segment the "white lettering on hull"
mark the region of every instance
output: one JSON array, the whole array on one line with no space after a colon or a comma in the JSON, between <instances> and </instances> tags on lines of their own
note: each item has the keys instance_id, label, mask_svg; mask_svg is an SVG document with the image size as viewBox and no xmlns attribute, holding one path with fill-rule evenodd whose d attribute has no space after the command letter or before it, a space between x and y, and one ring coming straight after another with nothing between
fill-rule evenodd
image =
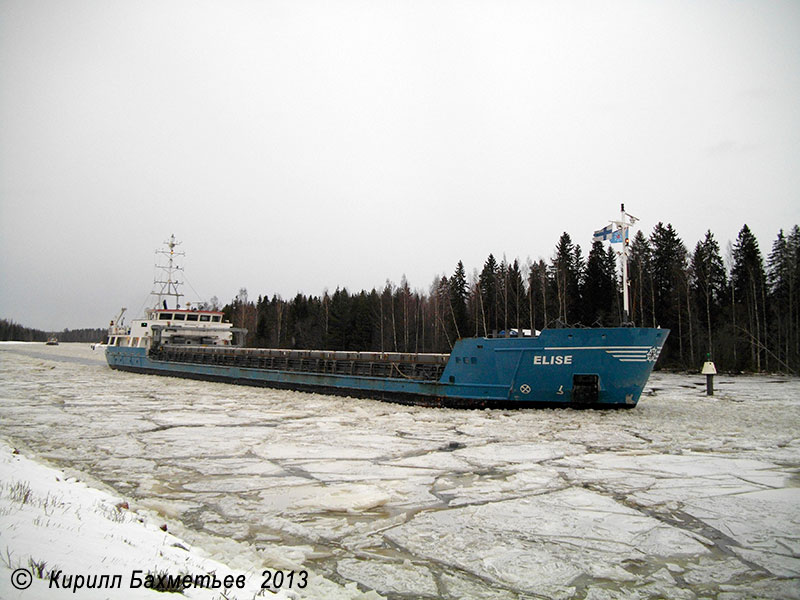
<instances>
[{"instance_id":1,"label":"white lettering on hull","mask_svg":"<svg viewBox=\"0 0 800 600\"><path fill-rule=\"evenodd\" d=\"M533 365L572 365L572 355L553 355L549 356L541 355L535 355L533 358Z\"/></svg>"}]
</instances>

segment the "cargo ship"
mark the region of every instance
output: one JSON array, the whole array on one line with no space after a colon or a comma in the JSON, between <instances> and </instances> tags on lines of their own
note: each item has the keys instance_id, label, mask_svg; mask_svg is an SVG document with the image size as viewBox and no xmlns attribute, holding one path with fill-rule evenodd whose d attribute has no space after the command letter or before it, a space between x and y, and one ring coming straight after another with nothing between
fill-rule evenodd
<instances>
[{"instance_id":1,"label":"cargo ship","mask_svg":"<svg viewBox=\"0 0 800 600\"><path fill-rule=\"evenodd\" d=\"M222 312L202 305L180 307L180 294L173 261L176 243L173 235L167 243L168 263L161 267L166 276L159 282L155 306L146 310L143 317L124 325L124 310L110 323L106 356L110 368L140 373L171 376L433 406L476 408L509 407L559 407L628 408L636 405L668 335L667 329L630 327L598 328L555 328L524 334L458 339L449 354L429 353L361 352L248 348L242 346L247 332L226 321ZM174 299L174 308L169 308L169 298Z\"/></svg>"}]
</instances>

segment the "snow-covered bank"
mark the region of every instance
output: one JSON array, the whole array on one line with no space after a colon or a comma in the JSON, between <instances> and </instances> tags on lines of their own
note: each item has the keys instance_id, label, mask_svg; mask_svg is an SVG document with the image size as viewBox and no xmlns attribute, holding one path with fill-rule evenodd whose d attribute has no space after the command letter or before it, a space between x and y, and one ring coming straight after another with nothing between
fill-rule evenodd
<instances>
[{"instance_id":1,"label":"snow-covered bank","mask_svg":"<svg viewBox=\"0 0 800 600\"><path fill-rule=\"evenodd\" d=\"M343 588L303 570L295 571L289 586L290 570L283 569L281 590L262 590L267 578L264 565L251 564L244 568L232 568L210 557L207 553L170 533L163 519L148 511L130 509L126 501L67 476L61 471L30 460L0 439L0 597L4 600L50 600L61 597L93 599L97 598L156 599L165 597L150 587L168 583L170 576L190 585L182 590L186 598L216 600L262 598L288 599L311 598L380 598L374 593L361 594L353 586ZM271 569L270 580L276 581L276 569Z\"/></svg>"}]
</instances>

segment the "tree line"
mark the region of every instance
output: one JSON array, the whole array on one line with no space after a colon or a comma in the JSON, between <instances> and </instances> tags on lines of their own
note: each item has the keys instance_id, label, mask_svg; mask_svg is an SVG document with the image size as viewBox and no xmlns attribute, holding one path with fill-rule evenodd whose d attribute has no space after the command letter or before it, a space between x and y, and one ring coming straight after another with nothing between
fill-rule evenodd
<instances>
[{"instance_id":1,"label":"tree line","mask_svg":"<svg viewBox=\"0 0 800 600\"><path fill-rule=\"evenodd\" d=\"M318 296L298 294L292 299L262 296L250 301L245 288L223 310L234 325L248 328L248 345L259 347L406 352L448 352L459 337L496 335L515 330L540 330L546 327L638 325L672 330L660 359L661 367L696 369L710 354L719 369L727 371L772 371L797 372L800 368L800 229L795 225L787 235L781 229L765 261L750 227L744 225L724 256L711 230L690 251L671 224L658 223L648 237L639 230L629 243L630 316L624 319L618 244L607 246L594 240L586 257L567 232L561 234L550 261L509 261L490 254L479 272L476 268L469 276L460 260L451 276L437 276L426 291L412 290L404 276L398 286L387 280L383 288L351 293L345 287Z\"/></svg>"},{"instance_id":2,"label":"tree line","mask_svg":"<svg viewBox=\"0 0 800 600\"><path fill-rule=\"evenodd\" d=\"M98 328L97 329L89 328L72 330L68 329L58 332L48 332L36 329L25 327L10 320L4 319L0 319L0 341L10 341L43 342L52 337L57 337L60 342L81 342L92 343L101 341L107 337L107 330Z\"/></svg>"},{"instance_id":3,"label":"tree line","mask_svg":"<svg viewBox=\"0 0 800 600\"><path fill-rule=\"evenodd\" d=\"M469 274L460 260L450 276L437 276L426 290L412 289L404 276L398 285L387 280L383 287L351 293L345 287L317 296L298 294L292 299L264 295L252 302L244 288L222 309L234 325L248 329L247 345L261 347L396 352L448 352L459 337L501 335L505 332L569 326L617 326L634 323L638 326L670 328L671 332L660 358L660 367L697 369L710 353L719 370L800 372L800 227L779 232L766 259L747 224L723 253L710 229L690 251L671 224L658 223L648 237L638 230L629 245L630 314L624 319L618 244L608 246L594 240L586 257L568 233L562 233L549 260L507 261L490 254L482 266ZM104 329L85 329L48 332L24 327L10 320L0 319L0 340L43 341L55 334L62 342L96 342L106 337Z\"/></svg>"}]
</instances>

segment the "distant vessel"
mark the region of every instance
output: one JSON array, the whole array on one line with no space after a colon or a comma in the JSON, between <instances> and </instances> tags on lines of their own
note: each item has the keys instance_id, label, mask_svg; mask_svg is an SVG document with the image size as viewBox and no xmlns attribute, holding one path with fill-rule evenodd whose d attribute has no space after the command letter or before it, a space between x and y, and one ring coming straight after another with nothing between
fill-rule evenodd
<instances>
[{"instance_id":1,"label":"distant vessel","mask_svg":"<svg viewBox=\"0 0 800 600\"><path fill-rule=\"evenodd\" d=\"M106 357L110 368L135 372L377 399L404 403L454 407L557 406L590 407L635 407L669 333L666 329L626 327L546 329L531 336L499 337L467 338L457 340L450 354L363 352L243 348L245 331L224 320L222 311L180 306L179 282L173 278L180 269L174 265L176 243L173 235L167 243L168 264L160 267L164 273L154 307L146 310L144 317L123 325L124 310L111 322ZM174 308L169 308L167 298L174 298Z\"/></svg>"},{"instance_id":2,"label":"distant vessel","mask_svg":"<svg viewBox=\"0 0 800 600\"><path fill-rule=\"evenodd\" d=\"M46 344L47 345L58 345L59 341L57 337L53 336L52 336L47 339Z\"/></svg>"}]
</instances>

